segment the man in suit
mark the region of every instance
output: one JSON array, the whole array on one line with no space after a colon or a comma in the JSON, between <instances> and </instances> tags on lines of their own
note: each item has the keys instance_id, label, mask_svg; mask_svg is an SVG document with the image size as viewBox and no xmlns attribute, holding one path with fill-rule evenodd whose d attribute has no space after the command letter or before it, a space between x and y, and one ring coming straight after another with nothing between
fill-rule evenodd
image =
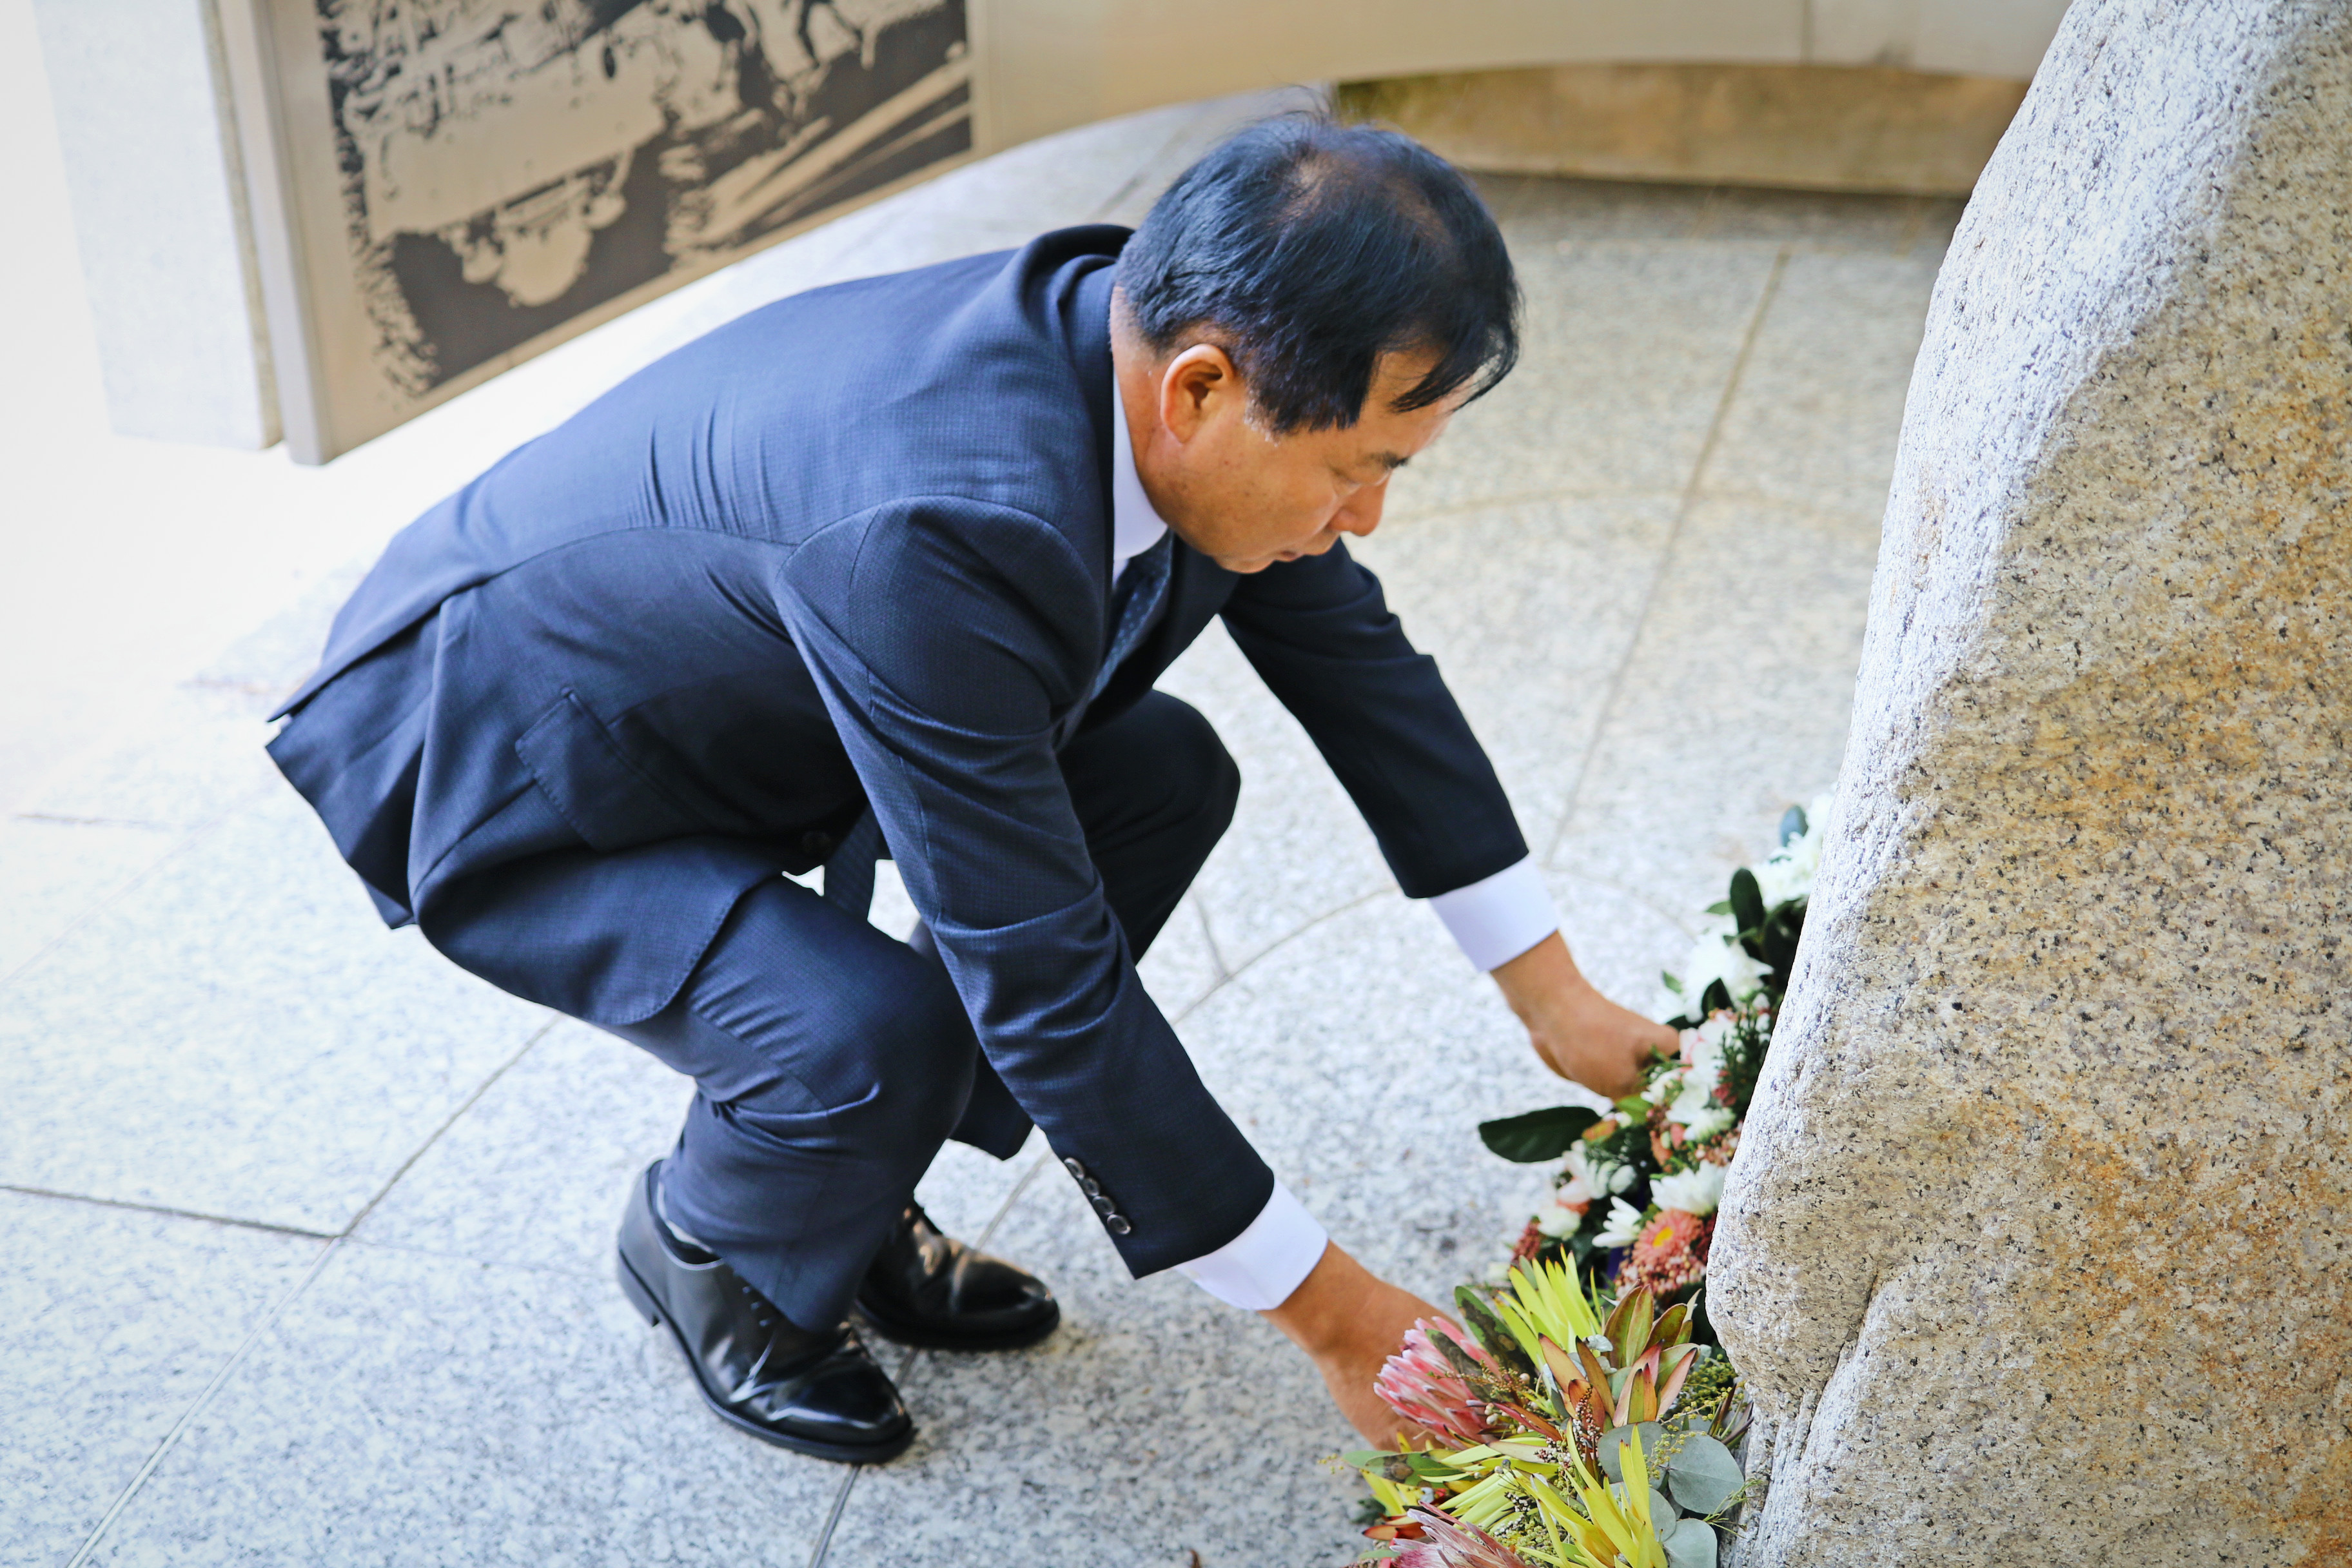
<instances>
[{"instance_id":1,"label":"man in suit","mask_svg":"<svg viewBox=\"0 0 2352 1568\"><path fill-rule=\"evenodd\" d=\"M1461 176L1402 136L1293 116L1244 131L1181 177L1137 230L1073 228L1000 254L821 289L757 310L647 368L441 503L399 535L345 609L272 751L394 925L413 920L445 955L497 984L630 1038L697 1083L679 1142L633 1187L616 1259L624 1291L674 1336L710 1407L753 1436L830 1458L876 1461L905 1447L912 1424L848 1313L906 1342L980 1348L1032 1343L1058 1318L1044 1284L933 1230L911 1193L948 1137L1008 1158L1037 1126L1134 1274L1178 1267L1224 1300L1265 1312L1316 1360L1342 1410L1368 1434L1392 1426L1370 1384L1423 1302L1355 1265L1282 1185L1206 1090L1134 968L1231 817L1239 776L1206 721L1152 682L1213 616L1305 727L1367 818L1407 895L1432 900L1473 961L1494 973L1547 1063L1607 1093L1623 1091L1668 1032L1602 999L1578 973L1496 778L1430 659L1416 653L1340 538L1376 527L1389 479L1517 354L1517 283L1493 219ZM865 920L877 856L894 858L923 925L902 944ZM823 896L786 879L824 866Z\"/></svg>"}]
</instances>

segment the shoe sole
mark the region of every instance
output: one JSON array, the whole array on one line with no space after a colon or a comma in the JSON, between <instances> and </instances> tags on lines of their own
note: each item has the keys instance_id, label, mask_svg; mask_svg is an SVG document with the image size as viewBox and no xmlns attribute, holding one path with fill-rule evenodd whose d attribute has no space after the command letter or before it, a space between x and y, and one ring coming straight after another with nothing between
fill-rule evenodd
<instances>
[{"instance_id":1,"label":"shoe sole","mask_svg":"<svg viewBox=\"0 0 2352 1568\"><path fill-rule=\"evenodd\" d=\"M1049 1337L1059 1326L1060 1317L1057 1302L1051 1315L1038 1324L989 1335L954 1335L902 1323L858 1300L854 1305L855 1314L893 1342L908 1348L970 1352L1008 1351L1031 1347Z\"/></svg>"},{"instance_id":2,"label":"shoe sole","mask_svg":"<svg viewBox=\"0 0 2352 1568\"><path fill-rule=\"evenodd\" d=\"M656 1298L625 1257L615 1252L616 1278L625 1296L651 1326L663 1329L686 1363L697 1390L709 1408L725 1423L761 1441L801 1454L831 1461L854 1464L879 1464L898 1457L910 1446L916 1434L912 1427L893 1441L874 1445L844 1445L776 1432L740 1415L713 1393L686 1342Z\"/></svg>"}]
</instances>

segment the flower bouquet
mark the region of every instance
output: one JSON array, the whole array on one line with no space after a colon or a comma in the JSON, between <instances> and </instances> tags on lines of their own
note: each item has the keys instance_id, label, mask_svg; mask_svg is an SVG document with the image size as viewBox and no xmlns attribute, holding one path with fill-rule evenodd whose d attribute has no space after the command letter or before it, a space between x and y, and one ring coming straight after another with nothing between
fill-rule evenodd
<instances>
[{"instance_id":1,"label":"flower bouquet","mask_svg":"<svg viewBox=\"0 0 2352 1568\"><path fill-rule=\"evenodd\" d=\"M1550 1204L1532 1219L1486 1289L1464 1286L1455 1294L1465 1330L1423 1319L1381 1371L1376 1392L1423 1436L1393 1451L1345 1455L1370 1486L1372 1557L1408 1568L1714 1568L1727 1525L1749 1492L1739 1454L1747 1420L1745 1394L1706 1320L1704 1280L1717 1205L1790 977L1821 852L1825 801L1783 816L1776 852L1759 868L1738 869L1679 976L1664 974L1682 1047L1651 1065L1642 1088L1607 1110L1564 1106L1482 1124L1481 1136L1494 1152L1524 1163L1560 1160Z\"/></svg>"},{"instance_id":2,"label":"flower bouquet","mask_svg":"<svg viewBox=\"0 0 2352 1568\"><path fill-rule=\"evenodd\" d=\"M1717 1521L1727 1521L1747 1492L1735 1448L1745 1426L1745 1402L1722 1352L1693 1342L1688 1306L1658 1310L1652 1291L1636 1287L1610 1302L1560 1263L1528 1259L1511 1269L1506 1288L1492 1297L1466 1285L1456 1295L1467 1331L1443 1321L1421 1320L1375 1384L1391 1407L1426 1434L1431 1447L1352 1453L1342 1459L1366 1477L1379 1518L1365 1533L1381 1544L1364 1560L1411 1568L1715 1568L1718 1551Z\"/></svg>"},{"instance_id":3,"label":"flower bouquet","mask_svg":"<svg viewBox=\"0 0 2352 1568\"><path fill-rule=\"evenodd\" d=\"M1595 1274L1617 1293L1644 1289L1662 1303L1690 1303L1696 1337L1712 1343L1702 1285L1722 1188L1763 1065L1796 952L1821 850L1823 801L1811 810L1792 807L1781 820L1779 849L1761 865L1734 873L1727 899L1706 911L1717 923L1697 940L1681 974L1661 976L1678 1010L1666 1023L1684 1033L1680 1053L1654 1061L1640 1089L1603 1113L1584 1106L1563 1106L1484 1123L1479 1131L1489 1150L1516 1162L1561 1161L1550 1203L1529 1221L1513 1250L1514 1260L1560 1262L1579 1275Z\"/></svg>"}]
</instances>

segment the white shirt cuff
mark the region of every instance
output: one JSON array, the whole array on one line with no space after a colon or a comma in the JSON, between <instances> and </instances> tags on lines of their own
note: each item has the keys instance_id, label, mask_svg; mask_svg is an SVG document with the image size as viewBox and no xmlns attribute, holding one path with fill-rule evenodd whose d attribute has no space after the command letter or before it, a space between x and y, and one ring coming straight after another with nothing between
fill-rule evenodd
<instances>
[{"instance_id":1,"label":"white shirt cuff","mask_svg":"<svg viewBox=\"0 0 2352 1568\"><path fill-rule=\"evenodd\" d=\"M1270 1310L1286 1300L1321 1259L1328 1241L1328 1233L1287 1187L1278 1182L1262 1212L1242 1234L1213 1253L1177 1266L1178 1269L1226 1304L1255 1310Z\"/></svg>"},{"instance_id":2,"label":"white shirt cuff","mask_svg":"<svg viewBox=\"0 0 2352 1568\"><path fill-rule=\"evenodd\" d=\"M1542 874L1531 856L1484 879L1431 899L1430 904L1469 961L1481 971L1490 971L1522 954L1560 929L1559 917Z\"/></svg>"}]
</instances>

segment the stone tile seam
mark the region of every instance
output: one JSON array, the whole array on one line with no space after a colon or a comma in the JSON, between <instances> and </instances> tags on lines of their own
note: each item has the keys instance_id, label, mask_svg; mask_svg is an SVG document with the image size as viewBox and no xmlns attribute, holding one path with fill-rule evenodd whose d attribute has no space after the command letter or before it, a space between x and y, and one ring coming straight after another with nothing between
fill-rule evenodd
<instances>
[{"instance_id":1,"label":"stone tile seam","mask_svg":"<svg viewBox=\"0 0 2352 1568\"><path fill-rule=\"evenodd\" d=\"M328 1262L422 1157L515 1065L551 1031L560 1017L551 1014L510 1058L485 1079L458 1108L427 1136L341 1232L326 1238L320 1256L289 1291L275 1302L178 1419L106 1511L65 1568L84 1568L102 1539L205 1407L249 1356L253 1348L318 1277Z\"/></svg>"},{"instance_id":2,"label":"stone tile seam","mask_svg":"<svg viewBox=\"0 0 2352 1568\"><path fill-rule=\"evenodd\" d=\"M0 1183L0 1192L67 1203L80 1204L187 1221L227 1226L321 1242L341 1240L346 1233L314 1230L300 1226L93 1194L48 1189L9 1183Z\"/></svg>"},{"instance_id":3,"label":"stone tile seam","mask_svg":"<svg viewBox=\"0 0 2352 1568\"><path fill-rule=\"evenodd\" d=\"M1546 869L1561 869L1556 863L1594 761L1600 752L1622 696L1627 675L1640 651L1643 635L1686 525L1704 491L1708 467L1718 447L1791 255L1791 247L1780 246L1762 284L1689 478L1686 482L1621 656L1612 672L1592 730L1562 805L1541 864Z\"/></svg>"},{"instance_id":4,"label":"stone tile seam","mask_svg":"<svg viewBox=\"0 0 2352 1568\"><path fill-rule=\"evenodd\" d=\"M224 805L214 816L187 829L143 868L72 920L14 967L0 973L0 992L4 990L96 920L111 910L169 865L226 824L236 815L266 796L267 789L258 787Z\"/></svg>"},{"instance_id":5,"label":"stone tile seam","mask_svg":"<svg viewBox=\"0 0 2352 1568\"><path fill-rule=\"evenodd\" d=\"M1209 951L1214 975L1210 989L1213 989L1232 977L1233 970L1224 956L1223 949L1216 937L1209 912L1204 902L1196 898L1191 898L1186 900L1192 907L1203 941ZM1197 1004L1197 999L1184 1010Z\"/></svg>"},{"instance_id":6,"label":"stone tile seam","mask_svg":"<svg viewBox=\"0 0 2352 1568\"><path fill-rule=\"evenodd\" d=\"M565 1018L551 1010L543 1020L508 1059L499 1065L440 1123L415 1148L338 1234L338 1239L353 1238L358 1229L423 1157L516 1066Z\"/></svg>"},{"instance_id":7,"label":"stone tile seam","mask_svg":"<svg viewBox=\"0 0 2352 1568\"><path fill-rule=\"evenodd\" d=\"M976 1250L984 1250L1000 1226L1052 1158L1049 1149L1032 1158L1027 1166L971 1246ZM855 1464L842 1481L816 1540L808 1568L824 1568L832 1539L844 1516L857 1479L866 1467ZM909 1385L911 1375L927 1352L910 1347L900 1360L895 1379L902 1388Z\"/></svg>"},{"instance_id":8,"label":"stone tile seam","mask_svg":"<svg viewBox=\"0 0 2352 1568\"><path fill-rule=\"evenodd\" d=\"M211 1400L242 1365L287 1310L313 1283L343 1244L341 1237L328 1239L308 1269L263 1315L170 1428L93 1527L89 1535L64 1568L85 1568L110 1530Z\"/></svg>"},{"instance_id":9,"label":"stone tile seam","mask_svg":"<svg viewBox=\"0 0 2352 1568\"><path fill-rule=\"evenodd\" d=\"M1246 959L1234 971L1216 982L1168 1021L1172 1025L1180 1025L1225 986L1244 975L1271 955L1324 923L1393 893L1393 888L1372 890L1318 914L1286 932Z\"/></svg>"}]
</instances>

